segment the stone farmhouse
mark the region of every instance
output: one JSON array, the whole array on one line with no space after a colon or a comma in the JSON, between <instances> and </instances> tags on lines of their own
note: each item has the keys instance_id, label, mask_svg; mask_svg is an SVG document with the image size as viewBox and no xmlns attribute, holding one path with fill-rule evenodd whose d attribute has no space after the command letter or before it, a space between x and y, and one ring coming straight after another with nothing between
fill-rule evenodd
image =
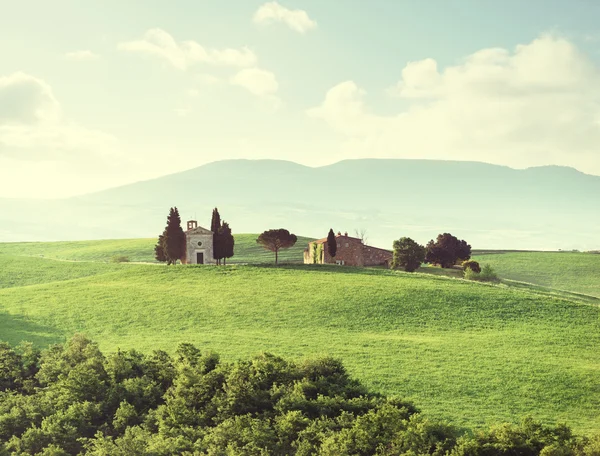
<instances>
[{"instance_id":1,"label":"stone farmhouse","mask_svg":"<svg viewBox=\"0 0 600 456\"><path fill-rule=\"evenodd\" d=\"M217 264L213 257L213 241L214 239L213 232L198 225L196 220L191 220L187 222L187 230L185 231L186 243L186 264Z\"/></svg>"},{"instance_id":2,"label":"stone farmhouse","mask_svg":"<svg viewBox=\"0 0 600 456\"><path fill-rule=\"evenodd\" d=\"M336 237L337 247L336 255L333 259L329 254L328 249L327 238L320 239L309 243L307 248L304 252L304 264L334 264L350 266L384 266L389 267L392 261L393 255L391 251L365 245L361 239L348 236L347 232L342 235L339 231Z\"/></svg>"}]
</instances>

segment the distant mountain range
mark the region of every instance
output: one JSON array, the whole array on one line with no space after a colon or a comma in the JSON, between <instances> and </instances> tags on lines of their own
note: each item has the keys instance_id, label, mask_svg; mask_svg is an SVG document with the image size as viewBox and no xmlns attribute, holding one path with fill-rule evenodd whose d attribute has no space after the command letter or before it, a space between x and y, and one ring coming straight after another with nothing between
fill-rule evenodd
<instances>
[{"instance_id":1,"label":"distant mountain range","mask_svg":"<svg viewBox=\"0 0 600 456\"><path fill-rule=\"evenodd\" d=\"M59 200L30 200L0 199L0 241L71 240L157 236L164 227L169 207L177 205L184 221L194 217L202 226L210 226L211 209L216 206L235 232L260 232L266 229L283 227L303 236L324 237L329 229L353 233L356 228L367 228L369 244L389 248L393 239L408 235L423 244L441 232L450 232L470 242L474 248L535 249L600 249L600 177L584 174L571 168L551 166L520 170L482 163L445 161L362 159L344 161L328 166L313 168L286 161L264 160L236 160L216 162L183 172L78 197Z\"/></svg>"}]
</instances>

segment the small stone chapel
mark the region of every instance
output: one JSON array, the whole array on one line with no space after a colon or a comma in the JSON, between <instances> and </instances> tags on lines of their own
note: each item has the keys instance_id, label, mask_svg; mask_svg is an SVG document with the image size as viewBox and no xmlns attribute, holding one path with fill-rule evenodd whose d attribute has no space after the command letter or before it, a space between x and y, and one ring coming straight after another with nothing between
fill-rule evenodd
<instances>
[{"instance_id":1,"label":"small stone chapel","mask_svg":"<svg viewBox=\"0 0 600 456\"><path fill-rule=\"evenodd\" d=\"M187 230L185 231L186 241L186 264L217 264L213 257L213 232L198 225L196 220L189 220L187 223Z\"/></svg>"}]
</instances>

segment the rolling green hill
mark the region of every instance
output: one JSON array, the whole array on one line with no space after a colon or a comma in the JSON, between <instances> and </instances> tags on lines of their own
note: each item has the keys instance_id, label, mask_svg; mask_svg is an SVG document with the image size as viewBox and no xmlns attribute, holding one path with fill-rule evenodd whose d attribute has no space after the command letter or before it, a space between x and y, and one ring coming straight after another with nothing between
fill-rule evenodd
<instances>
[{"instance_id":1,"label":"rolling green hill","mask_svg":"<svg viewBox=\"0 0 600 456\"><path fill-rule=\"evenodd\" d=\"M557 290L562 290L589 295L600 298L600 254L561 252L513 252L509 253L477 255L473 258L483 264L488 263L495 269L502 278L529 283Z\"/></svg>"},{"instance_id":2,"label":"rolling green hill","mask_svg":"<svg viewBox=\"0 0 600 456\"><path fill-rule=\"evenodd\" d=\"M600 255L596 254L561 252L508 252L477 254L473 257L482 264L490 263L503 279L509 279L504 283L513 287L525 287L528 283L533 285L541 291L577 293L600 299ZM74 261L110 262L113 257L119 255L125 256L132 262L155 262L153 250L156 239L121 239L114 240L72 241L16 243L0 243L0 253L15 255ZM256 243L257 234L235 234L235 256L227 262L234 264L247 263L253 264L274 263L274 253L265 250ZM291 248L280 251L280 262L285 263L303 263L303 251L312 238L299 236L297 244ZM442 276L461 277L461 272L457 270L444 270L424 265L419 272ZM525 282L525 284L512 283L511 281Z\"/></svg>"},{"instance_id":3,"label":"rolling green hill","mask_svg":"<svg viewBox=\"0 0 600 456\"><path fill-rule=\"evenodd\" d=\"M265 351L293 358L330 354L343 360L353 374L375 390L414 399L428 415L447 419L470 428L530 414L547 422L565 421L581 433L600 428L600 353L600 308L521 290L423 274L409 274L385 270L296 265L282 266L230 266L223 268L196 266L169 267L152 264L102 264L91 262L71 262L20 256L13 250L9 255L4 244L0 250L0 338L15 344L24 338L42 346L61 341L79 331L98 341L104 350L135 348L147 350L174 347L179 342L190 342L221 353L230 360Z\"/></svg>"},{"instance_id":4,"label":"rolling green hill","mask_svg":"<svg viewBox=\"0 0 600 456\"><path fill-rule=\"evenodd\" d=\"M132 262L155 262L154 255L154 247L157 239L122 239L114 240L72 241L11 243L0 243L0 254L4 253L12 255L38 257L71 261L110 262L113 257L119 255L125 256ZM269 263L274 262L274 254L256 243L258 234L235 234L235 255L227 263ZM312 239L306 237L298 236L298 242L291 248L282 250L279 255L280 262L303 263L303 250Z\"/></svg>"}]
</instances>

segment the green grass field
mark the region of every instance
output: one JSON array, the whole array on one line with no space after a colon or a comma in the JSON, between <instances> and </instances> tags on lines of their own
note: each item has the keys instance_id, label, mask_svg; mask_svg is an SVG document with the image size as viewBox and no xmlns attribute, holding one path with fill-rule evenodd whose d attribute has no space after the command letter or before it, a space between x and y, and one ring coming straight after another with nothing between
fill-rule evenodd
<instances>
[{"instance_id":1,"label":"green grass field","mask_svg":"<svg viewBox=\"0 0 600 456\"><path fill-rule=\"evenodd\" d=\"M132 262L155 262L154 255L154 247L157 239L123 239L121 240L97 240L91 241L0 243L0 253L22 256L38 257L71 261L110 262L113 256L125 256ZM274 263L274 254L256 243L257 234L235 234L235 255L227 263ZM289 263L303 263L303 250L312 239L299 236L296 245L291 248L280 251L279 256L280 262Z\"/></svg>"},{"instance_id":2,"label":"green grass field","mask_svg":"<svg viewBox=\"0 0 600 456\"><path fill-rule=\"evenodd\" d=\"M500 421L512 421L527 413L551 423L562 420L583 433L600 429L600 308L532 290L482 284L428 274L410 274L385 270L295 265L276 267L267 265L215 267L59 261L48 258L107 261L113 255L128 251L131 259L143 260L139 246L152 246L153 241L92 241L87 248L77 248L77 243L43 244L0 244L0 338L14 344L26 338L41 346L64 340L79 331L98 341L103 350L137 348L142 350L171 349L179 342L191 342L220 353L227 359L235 359L264 351L295 358L329 354L342 359L354 375L378 391L410 398L429 415L444 418L464 427L477 427ZM254 262L256 247L248 242L242 262ZM300 247L289 259L297 259L305 244ZM241 253L246 244L235 238ZM258 261L271 259L269 252Z\"/></svg>"},{"instance_id":3,"label":"green grass field","mask_svg":"<svg viewBox=\"0 0 600 456\"><path fill-rule=\"evenodd\" d=\"M488 263L495 269L502 278L529 283L557 290L561 290L588 295L600 298L600 254L561 252L520 252L518 253L509 253L477 255L473 258L483 264Z\"/></svg>"}]
</instances>

